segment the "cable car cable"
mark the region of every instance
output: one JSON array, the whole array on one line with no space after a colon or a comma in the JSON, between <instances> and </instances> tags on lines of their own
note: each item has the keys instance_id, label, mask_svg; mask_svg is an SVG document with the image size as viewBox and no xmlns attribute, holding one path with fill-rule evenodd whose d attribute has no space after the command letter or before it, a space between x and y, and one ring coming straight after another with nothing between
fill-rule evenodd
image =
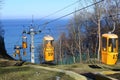
<instances>
[{"instance_id":1,"label":"cable car cable","mask_svg":"<svg viewBox=\"0 0 120 80\"><path fill-rule=\"evenodd\" d=\"M22 35L20 33L20 37L19 35L17 42L15 43L18 44Z\"/></svg>"},{"instance_id":2,"label":"cable car cable","mask_svg":"<svg viewBox=\"0 0 120 80\"><path fill-rule=\"evenodd\" d=\"M58 10L48 15L41 18L40 20L50 16L58 13L66 9L67 8L72 6L73 5L74 5L80 1L81 0L77 0L79 1L73 2L73 3L66 6L61 9Z\"/></svg>"},{"instance_id":3,"label":"cable car cable","mask_svg":"<svg viewBox=\"0 0 120 80\"><path fill-rule=\"evenodd\" d=\"M62 16L53 20L47 22L43 24L39 25L40 26L46 25L56 21L63 18L68 16L76 12L78 12L92 6L100 3L104 1L105 0L101 0L99 1L94 3L82 8L72 12ZM44 29L43 27L42 31Z\"/></svg>"}]
</instances>

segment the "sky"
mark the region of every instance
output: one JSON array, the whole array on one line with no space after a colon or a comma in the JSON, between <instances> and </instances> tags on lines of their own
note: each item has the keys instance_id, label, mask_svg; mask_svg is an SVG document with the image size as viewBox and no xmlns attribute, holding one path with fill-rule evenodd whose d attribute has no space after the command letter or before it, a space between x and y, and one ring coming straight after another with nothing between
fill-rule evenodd
<instances>
[{"instance_id":1,"label":"sky","mask_svg":"<svg viewBox=\"0 0 120 80\"><path fill-rule=\"evenodd\" d=\"M9 19L24 18L31 18L33 14L34 18L38 19L43 18L43 17L48 15L67 6L79 0L3 0L4 5L3 3L2 5L1 14L1 18L4 19ZM76 4L58 13L54 15L52 15L46 18L49 18L47 19L52 18L56 18L62 16L75 10L76 9L84 7L83 0L80 0L80 3L76 3Z\"/></svg>"}]
</instances>

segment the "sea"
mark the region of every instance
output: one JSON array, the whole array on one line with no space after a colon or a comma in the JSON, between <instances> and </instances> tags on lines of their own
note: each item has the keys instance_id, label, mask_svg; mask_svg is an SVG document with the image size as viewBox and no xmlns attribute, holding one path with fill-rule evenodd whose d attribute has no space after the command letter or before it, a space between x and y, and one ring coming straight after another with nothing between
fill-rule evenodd
<instances>
[{"instance_id":1,"label":"sea","mask_svg":"<svg viewBox=\"0 0 120 80\"><path fill-rule=\"evenodd\" d=\"M22 34L25 29L26 32L30 32L29 31L31 27L31 25L34 29L34 30L38 32L40 29L41 31L41 32L35 35L34 38L35 54L34 52L35 59L35 63L40 63L40 58L39 56L40 52L38 50L41 45L43 42L43 37L47 35L53 36L55 41L57 41L59 39L60 35L62 32L67 33L68 33L67 26L69 22L69 20L67 19L62 19L57 21L51 22L49 21L52 21L52 19L41 20L37 19L33 20L29 19L5 19L1 20L3 28L5 33L4 32L4 37L5 47L8 54L12 57L17 60L19 60L19 56L13 57L13 55L15 51L14 49L15 45L23 46L22 45L22 35L24 34ZM26 50L27 53L25 57L23 54L23 50L21 48L20 52L21 52L20 54L22 58L23 61L31 62L30 44L30 35L28 34L26 34L27 38L27 42L28 46ZM49 22L51 23L48 24L44 24L46 23Z\"/></svg>"}]
</instances>

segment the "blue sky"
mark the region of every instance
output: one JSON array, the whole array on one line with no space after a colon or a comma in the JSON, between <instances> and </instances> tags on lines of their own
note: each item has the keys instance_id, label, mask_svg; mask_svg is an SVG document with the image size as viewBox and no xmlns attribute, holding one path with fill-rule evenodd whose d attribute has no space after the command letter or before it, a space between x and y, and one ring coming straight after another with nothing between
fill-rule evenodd
<instances>
[{"instance_id":1,"label":"blue sky","mask_svg":"<svg viewBox=\"0 0 120 80\"><path fill-rule=\"evenodd\" d=\"M79 0L3 0L2 10L1 9L2 18L5 19L10 18L14 19L19 18L31 18L32 16L33 14L34 16L34 18L39 19L56 11L65 7L66 6L71 4ZM81 0L80 1L83 5L80 5L80 3L78 3L58 13L52 16L48 17L49 18L54 18L64 15L73 11L79 7L80 9L80 7L84 7L84 4L82 3L85 3Z\"/></svg>"}]
</instances>

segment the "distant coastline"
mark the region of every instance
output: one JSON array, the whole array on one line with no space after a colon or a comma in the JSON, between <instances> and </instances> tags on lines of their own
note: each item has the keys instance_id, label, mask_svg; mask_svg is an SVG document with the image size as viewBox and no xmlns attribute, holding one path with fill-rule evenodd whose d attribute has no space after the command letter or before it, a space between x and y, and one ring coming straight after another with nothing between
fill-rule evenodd
<instances>
[{"instance_id":1,"label":"distant coastline","mask_svg":"<svg viewBox=\"0 0 120 80\"><path fill-rule=\"evenodd\" d=\"M13 57L12 54L13 56L14 49L14 45L21 45L22 39L21 40L22 34L22 32L25 28L25 30L29 30L29 26L31 25L32 21L31 19L4 19L0 22L2 22L3 28L5 32L4 36L5 46L8 54ZM40 30L44 27L46 27L40 34L35 36L35 47L36 47L42 43L42 38L46 35L48 34L53 36L55 39L56 40L58 39L62 31L63 32L67 32L66 25L68 24L69 20L64 19L56 21L56 22L51 23L47 25L41 26L37 26L43 24L48 21L51 21L47 19L48 20L42 20L40 21L39 19L35 19L33 24L34 24L35 27L36 25L36 29L40 29ZM28 36L28 43L27 56L22 56L23 58L23 60L25 60L29 62L30 60L30 51L29 49L30 45L29 41L30 43L30 37L28 34L27 38ZM39 54L35 51L36 60L37 64L39 61L38 56ZM15 58L18 59L18 57ZM22 50L21 53L22 55Z\"/></svg>"}]
</instances>

